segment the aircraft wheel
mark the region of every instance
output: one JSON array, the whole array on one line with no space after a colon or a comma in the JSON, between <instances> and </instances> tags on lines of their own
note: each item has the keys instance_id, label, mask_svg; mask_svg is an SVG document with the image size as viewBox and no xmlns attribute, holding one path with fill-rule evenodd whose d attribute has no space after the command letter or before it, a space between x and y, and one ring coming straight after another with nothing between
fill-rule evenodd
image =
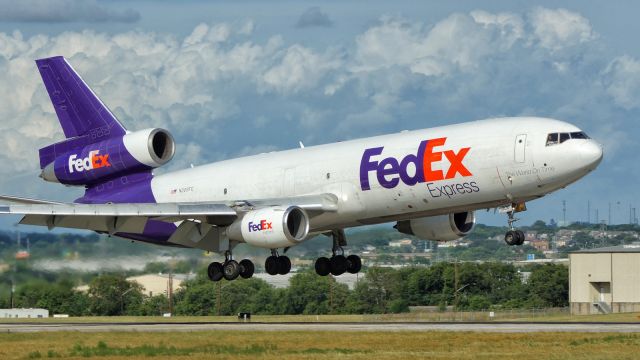
<instances>
[{"instance_id":1,"label":"aircraft wheel","mask_svg":"<svg viewBox=\"0 0 640 360\"><path fill-rule=\"evenodd\" d=\"M247 279L252 277L254 273L255 268L253 262L247 259L245 259L239 262L239 274L242 278Z\"/></svg>"},{"instance_id":2,"label":"aircraft wheel","mask_svg":"<svg viewBox=\"0 0 640 360\"><path fill-rule=\"evenodd\" d=\"M315 270L318 275L322 276L326 276L330 273L331 267L331 261L326 257L321 257L316 260L315 265Z\"/></svg>"},{"instance_id":3,"label":"aircraft wheel","mask_svg":"<svg viewBox=\"0 0 640 360\"><path fill-rule=\"evenodd\" d=\"M286 256L280 256L278 257L277 258L277 268L278 274L283 275L284 275L289 273L291 269L291 263L290 259Z\"/></svg>"},{"instance_id":4,"label":"aircraft wheel","mask_svg":"<svg viewBox=\"0 0 640 360\"><path fill-rule=\"evenodd\" d=\"M517 244L518 240L516 232L512 230L506 232L504 240L507 245L512 246Z\"/></svg>"},{"instance_id":5,"label":"aircraft wheel","mask_svg":"<svg viewBox=\"0 0 640 360\"><path fill-rule=\"evenodd\" d=\"M275 256L270 256L266 259L265 264L265 271L270 275L277 275L278 273L278 264L277 257Z\"/></svg>"},{"instance_id":6,"label":"aircraft wheel","mask_svg":"<svg viewBox=\"0 0 640 360\"><path fill-rule=\"evenodd\" d=\"M230 260L223 265L223 275L225 279L230 281L236 279L239 275L239 264L234 260Z\"/></svg>"},{"instance_id":7,"label":"aircraft wheel","mask_svg":"<svg viewBox=\"0 0 640 360\"><path fill-rule=\"evenodd\" d=\"M222 279L224 271L223 270L223 266L221 263L217 262L214 262L210 263L207 270L207 274L210 280L216 282Z\"/></svg>"},{"instance_id":8,"label":"aircraft wheel","mask_svg":"<svg viewBox=\"0 0 640 360\"><path fill-rule=\"evenodd\" d=\"M517 241L515 245L521 245L524 243L525 237L524 232L520 230L516 230L515 233L516 233L516 237Z\"/></svg>"},{"instance_id":9,"label":"aircraft wheel","mask_svg":"<svg viewBox=\"0 0 640 360\"><path fill-rule=\"evenodd\" d=\"M358 273L361 269L361 259L359 256L355 255L349 255L346 260L347 260L347 272L354 274Z\"/></svg>"},{"instance_id":10,"label":"aircraft wheel","mask_svg":"<svg viewBox=\"0 0 640 360\"><path fill-rule=\"evenodd\" d=\"M348 266L346 257L342 255L335 255L330 259L331 271L330 271L332 275L337 276L338 276L346 272Z\"/></svg>"}]
</instances>

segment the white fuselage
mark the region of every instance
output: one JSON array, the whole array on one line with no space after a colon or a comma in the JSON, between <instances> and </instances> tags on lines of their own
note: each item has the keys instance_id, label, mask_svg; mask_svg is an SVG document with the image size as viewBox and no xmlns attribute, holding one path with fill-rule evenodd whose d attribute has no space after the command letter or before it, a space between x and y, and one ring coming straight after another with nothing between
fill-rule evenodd
<instances>
[{"instance_id":1,"label":"white fuselage","mask_svg":"<svg viewBox=\"0 0 640 360\"><path fill-rule=\"evenodd\" d=\"M596 167L602 158L602 148L592 139L571 139L559 144L547 145L547 136L551 133L575 133L581 130L568 123L551 119L522 117L485 120L322 145L269 153L223 161L156 176L152 181L152 192L158 202L186 202L219 201L283 198L305 195L331 193L338 197L338 211L324 213L311 219L311 231L318 231L437 215L458 211L494 207L538 198L578 180ZM420 158L419 146L425 140L433 146ZM420 166L427 173L416 184L416 170Z\"/></svg>"}]
</instances>

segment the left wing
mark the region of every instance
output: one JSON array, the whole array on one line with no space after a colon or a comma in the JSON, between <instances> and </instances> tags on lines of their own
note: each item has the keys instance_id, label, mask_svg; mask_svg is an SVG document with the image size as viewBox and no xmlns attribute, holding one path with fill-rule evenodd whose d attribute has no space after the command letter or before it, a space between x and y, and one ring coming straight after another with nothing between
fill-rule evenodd
<instances>
[{"instance_id":1,"label":"left wing","mask_svg":"<svg viewBox=\"0 0 640 360\"><path fill-rule=\"evenodd\" d=\"M46 226L50 229L58 227L85 229L113 234L119 232L141 234L148 220L156 220L172 223L186 220L218 227L226 227L235 221L240 213L271 206L297 205L309 212L318 213L337 211L337 197L332 193L285 198L248 200L225 202L171 203L139 203L93 204L62 203L43 200L6 196L0 196L0 202L8 203L0 206L0 214L21 214L25 215L20 222L22 224Z\"/></svg>"},{"instance_id":2,"label":"left wing","mask_svg":"<svg viewBox=\"0 0 640 360\"><path fill-rule=\"evenodd\" d=\"M190 203L134 204L130 203L116 204L86 204L64 203L21 203L17 204L0 205L0 214L25 214L20 223L24 224L46 226L50 229L57 227L84 229L105 232L112 234L120 232L141 234L148 220L158 220L168 222L175 222L188 219L195 220L218 226L229 226L237 217L237 212L225 204L215 203Z\"/></svg>"}]
</instances>

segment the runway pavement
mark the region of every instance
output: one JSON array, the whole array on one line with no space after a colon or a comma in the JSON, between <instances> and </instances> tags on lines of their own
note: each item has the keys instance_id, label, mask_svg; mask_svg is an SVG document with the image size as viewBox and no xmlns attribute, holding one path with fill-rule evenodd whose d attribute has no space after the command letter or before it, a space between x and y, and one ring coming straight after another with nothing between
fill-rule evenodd
<instances>
[{"instance_id":1,"label":"runway pavement","mask_svg":"<svg viewBox=\"0 0 640 360\"><path fill-rule=\"evenodd\" d=\"M407 331L456 331L518 333L529 332L578 332L582 333L597 332L640 333L640 323L566 323L522 322L424 323L409 322L405 323L390 322L386 323L319 323L315 322L307 323L228 323L222 322L206 323L60 323L0 323L0 333L50 332L65 331L92 332L121 332L125 331L146 332L161 332L218 331L366 331L370 332Z\"/></svg>"}]
</instances>

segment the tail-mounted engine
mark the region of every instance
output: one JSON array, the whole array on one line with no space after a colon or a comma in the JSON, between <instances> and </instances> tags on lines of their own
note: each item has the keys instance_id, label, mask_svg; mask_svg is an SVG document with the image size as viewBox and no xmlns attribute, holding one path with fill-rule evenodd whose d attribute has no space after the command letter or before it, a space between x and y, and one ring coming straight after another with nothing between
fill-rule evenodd
<instances>
[{"instance_id":1,"label":"tail-mounted engine","mask_svg":"<svg viewBox=\"0 0 640 360\"><path fill-rule=\"evenodd\" d=\"M451 214L398 221L394 227L400 232L405 234L417 236L419 238L427 240L444 241L456 240L470 233L473 229L475 225L475 214L472 210L467 212L451 213Z\"/></svg>"},{"instance_id":2,"label":"tail-mounted engine","mask_svg":"<svg viewBox=\"0 0 640 360\"><path fill-rule=\"evenodd\" d=\"M45 154L56 154L53 160L44 166L41 175L44 180L71 185L91 185L123 174L152 169L163 165L172 159L175 151L175 141L169 132L163 129L155 128L128 133L120 137L114 137L98 142L85 145L81 144L74 147L75 139L69 139L60 143L41 149L41 161Z\"/></svg>"},{"instance_id":3,"label":"tail-mounted engine","mask_svg":"<svg viewBox=\"0 0 640 360\"><path fill-rule=\"evenodd\" d=\"M268 248L272 249L292 246L297 244L306 239L309 231L309 219L307 214L302 208L295 206L287 207L270 207L249 211L229 226L227 230L227 234L230 240L245 242L257 247Z\"/></svg>"}]
</instances>

